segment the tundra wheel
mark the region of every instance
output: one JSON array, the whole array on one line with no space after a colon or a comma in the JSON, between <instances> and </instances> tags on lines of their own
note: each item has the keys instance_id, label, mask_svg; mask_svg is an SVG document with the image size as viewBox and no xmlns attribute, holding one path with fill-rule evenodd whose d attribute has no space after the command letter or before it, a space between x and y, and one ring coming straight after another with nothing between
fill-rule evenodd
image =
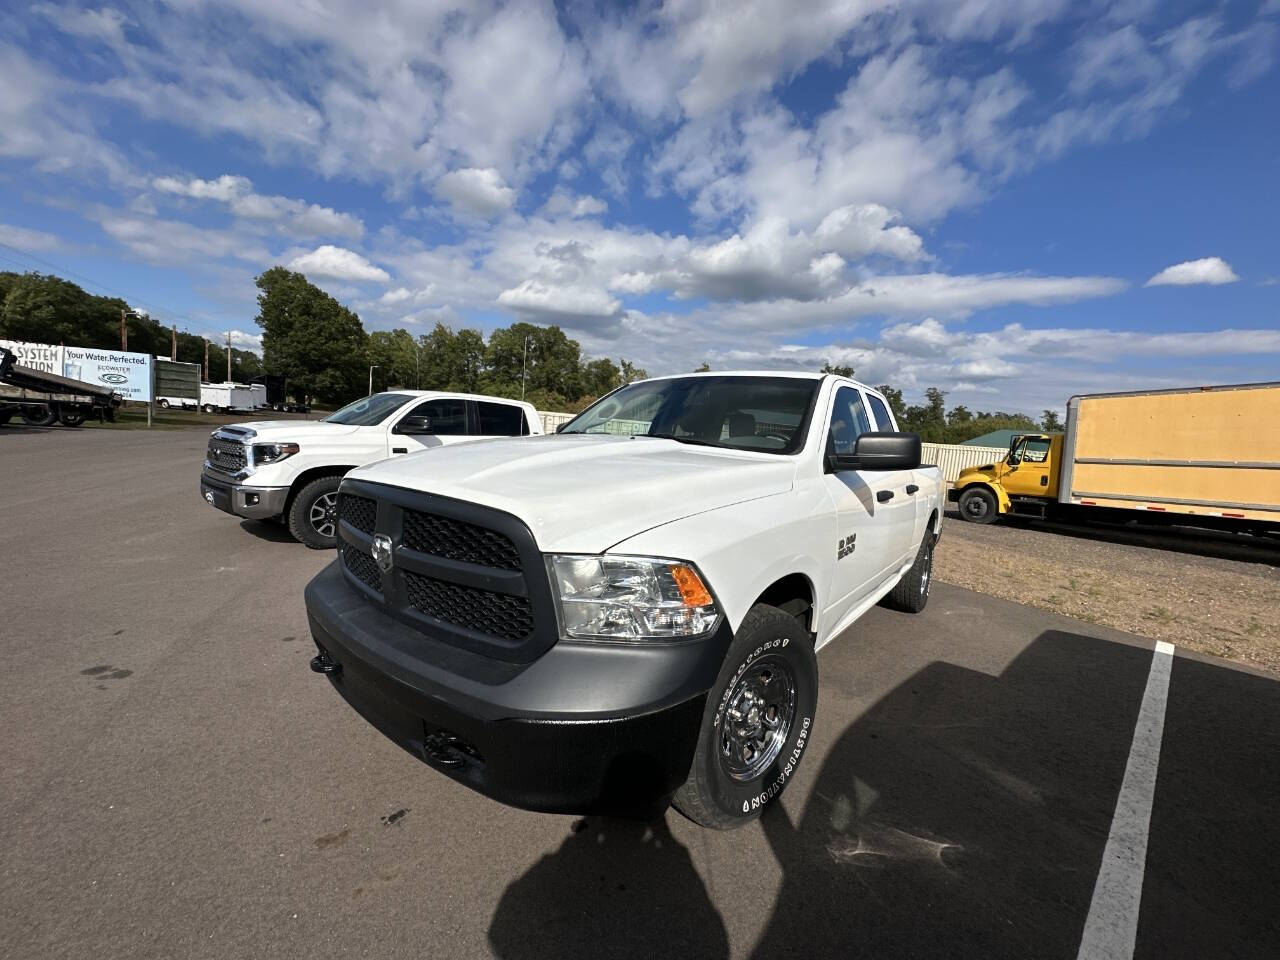
<instances>
[{"instance_id":1,"label":"tundra wheel","mask_svg":"<svg viewBox=\"0 0 1280 960\"><path fill-rule=\"evenodd\" d=\"M994 494L988 489L984 487L972 487L964 492L959 499L959 512L962 519L979 524L990 524L998 517L999 513L998 503Z\"/></svg>"},{"instance_id":2,"label":"tundra wheel","mask_svg":"<svg viewBox=\"0 0 1280 960\"><path fill-rule=\"evenodd\" d=\"M333 549L336 543L337 511L337 494L341 476L329 476L310 481L298 491L288 512L289 529L295 538L312 549Z\"/></svg>"},{"instance_id":3,"label":"tundra wheel","mask_svg":"<svg viewBox=\"0 0 1280 960\"><path fill-rule=\"evenodd\" d=\"M812 731L817 702L817 665L811 639L799 620L775 607L759 604L748 613L731 644L720 674L709 694L688 780L675 793L673 803L681 813L703 826L724 829L738 827L758 817L767 806L775 802L796 771Z\"/></svg>"}]
</instances>

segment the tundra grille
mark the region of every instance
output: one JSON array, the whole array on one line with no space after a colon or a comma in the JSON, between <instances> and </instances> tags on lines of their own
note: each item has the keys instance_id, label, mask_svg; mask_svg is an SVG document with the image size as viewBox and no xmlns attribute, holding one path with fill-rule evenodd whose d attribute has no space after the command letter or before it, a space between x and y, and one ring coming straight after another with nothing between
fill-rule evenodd
<instances>
[{"instance_id":1,"label":"tundra grille","mask_svg":"<svg viewBox=\"0 0 1280 960\"><path fill-rule=\"evenodd\" d=\"M376 592L382 592L382 578L381 573L371 556L348 543L342 542L340 550L344 566L361 582Z\"/></svg>"},{"instance_id":2,"label":"tundra grille","mask_svg":"<svg viewBox=\"0 0 1280 960\"><path fill-rule=\"evenodd\" d=\"M529 602L526 598L507 595L438 580L407 571L404 576L406 593L412 606L420 612L434 619L481 633L511 641L523 639L533 632L534 622Z\"/></svg>"},{"instance_id":3,"label":"tundra grille","mask_svg":"<svg viewBox=\"0 0 1280 960\"><path fill-rule=\"evenodd\" d=\"M356 495L343 493L339 498L339 515L341 519L367 534L373 535L374 531L377 511L376 502L370 499Z\"/></svg>"},{"instance_id":4,"label":"tundra grille","mask_svg":"<svg viewBox=\"0 0 1280 960\"><path fill-rule=\"evenodd\" d=\"M431 555L493 568L517 571L521 569L519 553L510 539L499 532L434 514L405 509L403 524L403 542L406 547Z\"/></svg>"},{"instance_id":5,"label":"tundra grille","mask_svg":"<svg viewBox=\"0 0 1280 960\"><path fill-rule=\"evenodd\" d=\"M246 449L243 443L228 441L214 436L208 441L207 458L214 467L226 473L233 474L243 470L247 464Z\"/></svg>"},{"instance_id":6,"label":"tundra grille","mask_svg":"<svg viewBox=\"0 0 1280 960\"><path fill-rule=\"evenodd\" d=\"M509 663L530 663L554 644L559 634L549 580L539 547L527 525L511 514L480 505L353 478L343 479L339 496L340 523L338 534L340 566L347 578L375 592L364 600L422 634L422 655L440 643ZM390 566L373 544L384 536L390 540Z\"/></svg>"}]
</instances>

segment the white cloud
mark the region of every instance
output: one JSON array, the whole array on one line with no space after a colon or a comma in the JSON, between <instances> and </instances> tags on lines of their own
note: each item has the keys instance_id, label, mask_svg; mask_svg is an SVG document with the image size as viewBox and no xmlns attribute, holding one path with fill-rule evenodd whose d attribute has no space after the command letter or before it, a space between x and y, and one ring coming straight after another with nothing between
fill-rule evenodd
<instances>
[{"instance_id":1,"label":"white cloud","mask_svg":"<svg viewBox=\"0 0 1280 960\"><path fill-rule=\"evenodd\" d=\"M609 206L604 200L588 195L577 195L560 185L551 194L543 206L541 212L548 217L566 216L577 218L598 215L607 212Z\"/></svg>"},{"instance_id":2,"label":"white cloud","mask_svg":"<svg viewBox=\"0 0 1280 960\"><path fill-rule=\"evenodd\" d=\"M59 238L46 232L8 224L0 223L0 243L9 246L25 251L49 251L57 249L60 245Z\"/></svg>"},{"instance_id":3,"label":"white cloud","mask_svg":"<svg viewBox=\"0 0 1280 960\"><path fill-rule=\"evenodd\" d=\"M1178 263L1161 270L1146 282L1145 286L1179 285L1220 285L1236 282L1239 278L1229 264L1221 258L1216 256Z\"/></svg>"},{"instance_id":4,"label":"white cloud","mask_svg":"<svg viewBox=\"0 0 1280 960\"><path fill-rule=\"evenodd\" d=\"M358 218L327 207L281 196L264 195L253 192L251 180L242 176L222 175L214 180L186 179L169 176L154 178L151 186L163 193L225 203L235 216L250 220L274 223L283 232L299 236L337 236L358 239L364 234L364 223Z\"/></svg>"},{"instance_id":5,"label":"white cloud","mask_svg":"<svg viewBox=\"0 0 1280 960\"><path fill-rule=\"evenodd\" d=\"M262 350L262 335L234 329L229 331L224 331L222 335L222 341L224 344L229 334L232 347L251 351L260 354Z\"/></svg>"},{"instance_id":6,"label":"white cloud","mask_svg":"<svg viewBox=\"0 0 1280 960\"><path fill-rule=\"evenodd\" d=\"M386 271L376 266L360 254L345 248L326 244L318 247L313 251L294 258L289 265L290 269L323 277L356 282L387 282L391 277Z\"/></svg>"},{"instance_id":7,"label":"white cloud","mask_svg":"<svg viewBox=\"0 0 1280 960\"><path fill-rule=\"evenodd\" d=\"M501 304L522 313L544 316L550 318L578 318L601 319L615 316L621 307L620 300L610 297L604 289L572 286L556 286L536 280L526 280L516 287L502 291L496 300Z\"/></svg>"},{"instance_id":8,"label":"white cloud","mask_svg":"<svg viewBox=\"0 0 1280 960\"><path fill-rule=\"evenodd\" d=\"M436 183L436 192L449 201L454 210L462 214L486 218L492 217L511 208L515 202L516 192L506 185L500 173L494 168L465 168L448 172Z\"/></svg>"}]
</instances>

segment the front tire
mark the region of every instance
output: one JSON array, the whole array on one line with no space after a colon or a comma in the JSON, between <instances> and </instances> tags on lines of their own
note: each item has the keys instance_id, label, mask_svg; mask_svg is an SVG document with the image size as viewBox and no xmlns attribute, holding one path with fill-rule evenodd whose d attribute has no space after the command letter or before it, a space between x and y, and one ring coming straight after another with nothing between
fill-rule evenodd
<instances>
[{"instance_id":1,"label":"front tire","mask_svg":"<svg viewBox=\"0 0 1280 960\"><path fill-rule=\"evenodd\" d=\"M701 825L717 829L734 829L755 819L778 798L795 773L811 735L817 707L817 662L811 639L799 620L776 607L758 604L749 611L730 646L716 683L709 692L697 745L687 781L676 792L672 804L688 818Z\"/></svg>"},{"instance_id":2,"label":"front tire","mask_svg":"<svg viewBox=\"0 0 1280 960\"><path fill-rule=\"evenodd\" d=\"M312 549L333 549L336 543L337 511L337 494L341 476L328 476L310 481L298 491L288 512L288 527L293 536L300 542Z\"/></svg>"},{"instance_id":3,"label":"front tire","mask_svg":"<svg viewBox=\"0 0 1280 960\"><path fill-rule=\"evenodd\" d=\"M158 401L158 406L162 409L168 409L170 405L168 400L163 398Z\"/></svg>"},{"instance_id":4,"label":"front tire","mask_svg":"<svg viewBox=\"0 0 1280 960\"><path fill-rule=\"evenodd\" d=\"M31 405L22 407L21 414L22 419L28 426L46 427L54 425L57 421L57 413L52 406L47 407Z\"/></svg>"},{"instance_id":5,"label":"front tire","mask_svg":"<svg viewBox=\"0 0 1280 960\"><path fill-rule=\"evenodd\" d=\"M990 489L980 486L966 489L959 499L959 516L966 521L985 525L993 522L999 517L999 506L996 496Z\"/></svg>"}]
</instances>

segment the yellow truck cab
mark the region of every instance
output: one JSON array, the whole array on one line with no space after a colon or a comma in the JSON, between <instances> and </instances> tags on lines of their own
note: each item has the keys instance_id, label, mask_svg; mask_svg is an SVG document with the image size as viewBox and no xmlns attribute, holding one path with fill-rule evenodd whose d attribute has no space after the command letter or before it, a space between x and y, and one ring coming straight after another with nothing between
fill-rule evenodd
<instances>
[{"instance_id":1,"label":"yellow truck cab","mask_svg":"<svg viewBox=\"0 0 1280 960\"><path fill-rule=\"evenodd\" d=\"M1057 502L1063 443L1063 434L1027 434L1014 436L1011 440L1009 451L1004 461L962 469L949 495L950 500L957 501L962 519L978 523L991 523L1000 515L1015 511L1044 517L1048 503Z\"/></svg>"}]
</instances>

